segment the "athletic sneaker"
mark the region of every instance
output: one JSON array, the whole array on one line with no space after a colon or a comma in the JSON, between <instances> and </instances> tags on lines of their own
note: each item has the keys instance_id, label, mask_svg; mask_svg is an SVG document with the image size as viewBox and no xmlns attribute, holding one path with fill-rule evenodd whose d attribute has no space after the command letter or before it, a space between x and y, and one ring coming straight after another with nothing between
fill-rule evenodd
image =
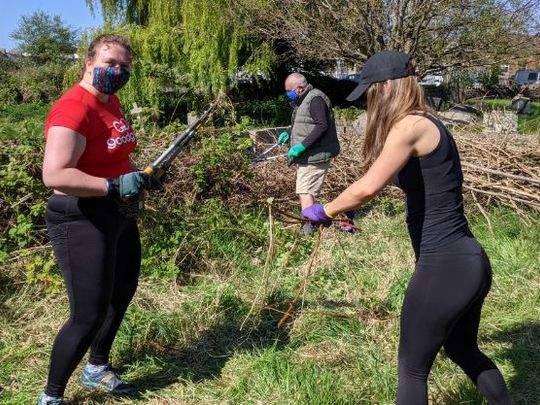
<instances>
[{"instance_id":1,"label":"athletic sneaker","mask_svg":"<svg viewBox=\"0 0 540 405\"><path fill-rule=\"evenodd\" d=\"M43 392L40 396L38 400L38 405L63 405L64 401L62 397L51 397L47 395Z\"/></svg>"},{"instance_id":2,"label":"athletic sneaker","mask_svg":"<svg viewBox=\"0 0 540 405\"><path fill-rule=\"evenodd\" d=\"M125 394L134 391L134 386L121 380L121 379L111 368L109 364L102 366L98 366L86 365L84 368L80 378L81 383L86 387L92 389L97 389L109 392L113 394Z\"/></svg>"}]
</instances>

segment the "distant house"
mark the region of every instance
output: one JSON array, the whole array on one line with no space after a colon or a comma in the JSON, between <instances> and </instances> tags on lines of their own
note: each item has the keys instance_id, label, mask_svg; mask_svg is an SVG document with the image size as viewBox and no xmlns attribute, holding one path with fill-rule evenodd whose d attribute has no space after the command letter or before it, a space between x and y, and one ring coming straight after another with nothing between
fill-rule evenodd
<instances>
[{"instance_id":1,"label":"distant house","mask_svg":"<svg viewBox=\"0 0 540 405\"><path fill-rule=\"evenodd\" d=\"M339 79L344 79L354 81L358 81L359 76L361 71L361 68L359 64L353 64L353 65L345 63L344 58L338 58L335 62L335 66L334 70L329 72L325 72L325 74L328 74L333 77Z\"/></svg>"},{"instance_id":2,"label":"distant house","mask_svg":"<svg viewBox=\"0 0 540 405\"><path fill-rule=\"evenodd\" d=\"M508 77L514 77L517 72L521 70L540 70L540 34L535 34L537 35L527 37L525 43L527 45L522 45L522 50L526 48L529 52L527 57L520 56L519 54L510 58L511 61L508 66Z\"/></svg>"},{"instance_id":3,"label":"distant house","mask_svg":"<svg viewBox=\"0 0 540 405\"><path fill-rule=\"evenodd\" d=\"M9 51L4 48L0 48L0 60L9 60L14 61L23 58L27 58L32 56L30 53L26 52L21 53ZM76 61L80 59L81 59L80 55L76 53L72 53L74 54L70 54L64 55L64 58L71 61Z\"/></svg>"},{"instance_id":4,"label":"distant house","mask_svg":"<svg viewBox=\"0 0 540 405\"><path fill-rule=\"evenodd\" d=\"M18 57L19 56L15 53L9 51L4 48L0 48L0 59L3 60L9 60L13 61L17 59Z\"/></svg>"}]
</instances>

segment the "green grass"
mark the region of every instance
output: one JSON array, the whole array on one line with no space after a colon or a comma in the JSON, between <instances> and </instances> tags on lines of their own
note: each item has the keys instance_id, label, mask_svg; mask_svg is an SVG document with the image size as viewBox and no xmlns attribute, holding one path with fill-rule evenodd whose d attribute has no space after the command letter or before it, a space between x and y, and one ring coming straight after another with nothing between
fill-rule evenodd
<instances>
[{"instance_id":1,"label":"green grass","mask_svg":"<svg viewBox=\"0 0 540 405\"><path fill-rule=\"evenodd\" d=\"M202 210L211 209L215 215L207 221L204 216L190 225L173 216L160 232L144 221L144 266L139 289L122 325L113 348L113 362L123 368L126 378L142 388L138 394L120 399L84 391L76 382L80 368L75 372L65 395L77 404L393 404L397 382L396 361L400 305L414 265L413 257L399 204L394 215L383 204L357 222L363 232L354 236L331 229L325 230L320 250L305 292L300 298L291 322L284 328L276 327L281 313L300 285L313 244L313 239L297 239L295 234L279 227L276 238L276 253L263 304L257 302L255 314L241 327L262 282L267 236L265 212L231 211L210 201ZM534 224L527 225L508 209L490 209L491 232L482 215L471 213L470 219L474 232L485 247L493 264L494 282L485 305L480 332L480 346L500 367L507 380L516 404L536 404L540 402L540 217L533 214ZM14 269L5 268L0 283L0 404L32 403L43 388L52 340L67 313L67 300L62 292L47 292L38 285L28 286ZM441 353L436 361L429 380L429 396L433 404L482 404L481 398L462 372Z\"/></svg>"}]
</instances>

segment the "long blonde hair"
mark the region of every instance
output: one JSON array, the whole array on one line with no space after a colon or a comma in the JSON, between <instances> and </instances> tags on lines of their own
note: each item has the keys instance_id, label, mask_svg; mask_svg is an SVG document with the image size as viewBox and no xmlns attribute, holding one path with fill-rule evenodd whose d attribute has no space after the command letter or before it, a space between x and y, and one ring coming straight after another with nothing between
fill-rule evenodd
<instances>
[{"instance_id":1,"label":"long blonde hair","mask_svg":"<svg viewBox=\"0 0 540 405\"><path fill-rule=\"evenodd\" d=\"M414 111L426 112L426 108L423 89L418 83L416 76L413 75L402 78L389 80L390 91L385 92L384 87L384 82L380 82L372 84L367 92L367 120L365 140L362 152L363 168L369 167L381 152L388 135L392 127L407 115Z\"/></svg>"}]
</instances>

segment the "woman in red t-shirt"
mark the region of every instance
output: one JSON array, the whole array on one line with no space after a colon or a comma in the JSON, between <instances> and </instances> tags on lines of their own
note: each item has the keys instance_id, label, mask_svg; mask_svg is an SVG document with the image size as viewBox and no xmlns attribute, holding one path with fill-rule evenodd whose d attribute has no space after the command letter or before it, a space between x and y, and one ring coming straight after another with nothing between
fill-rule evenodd
<instances>
[{"instance_id":1,"label":"woman in red t-shirt","mask_svg":"<svg viewBox=\"0 0 540 405\"><path fill-rule=\"evenodd\" d=\"M43 405L62 404L64 391L69 378L89 348L90 352L88 363L82 372L81 381L86 387L103 389L113 393L125 393L133 388L121 380L108 364L111 346L125 312L136 290L140 266L140 240L136 221L131 213L137 208L142 190L151 188L152 183L150 177L134 167L128 158L136 146L136 136L121 110L118 98L114 95L129 79L132 51L125 38L113 35L101 35L90 44L81 81L66 92L51 108L45 126L46 145L43 166L43 180L46 186L54 190L47 204L46 219L48 231L60 269L64 277L70 304L70 316L56 337L52 350L47 386L37 403Z\"/></svg>"}]
</instances>

